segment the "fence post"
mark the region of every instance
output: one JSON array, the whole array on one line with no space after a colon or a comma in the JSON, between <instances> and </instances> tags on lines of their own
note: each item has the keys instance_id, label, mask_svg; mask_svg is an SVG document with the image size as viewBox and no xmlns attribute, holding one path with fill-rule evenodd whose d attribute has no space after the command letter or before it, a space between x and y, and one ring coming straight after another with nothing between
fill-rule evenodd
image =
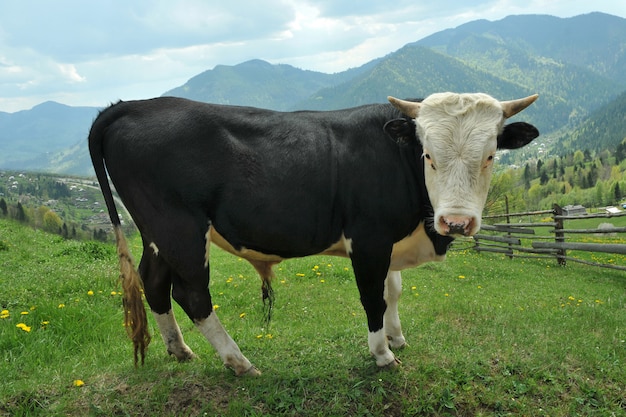
<instances>
[{"instance_id":1,"label":"fence post","mask_svg":"<svg viewBox=\"0 0 626 417\"><path fill-rule=\"evenodd\" d=\"M510 215L509 206L509 202L508 197L509 196L505 195L505 199L506 219L506 223L509 224L511 223L509 213ZM513 248L511 243L508 244L509 248L509 253L508 257L513 260ZM507 237L511 237L512 236L510 231L508 232L507 233Z\"/></svg>"},{"instance_id":2,"label":"fence post","mask_svg":"<svg viewBox=\"0 0 626 417\"><path fill-rule=\"evenodd\" d=\"M565 236L562 231L564 228L564 222L562 218L554 218L555 222L555 243L565 243ZM566 249L558 249L556 255L558 262L559 266L566 266L566 261L565 257L566 255ZM563 212L562 208L558 204L554 203L553 208L554 216L562 216Z\"/></svg>"}]
</instances>

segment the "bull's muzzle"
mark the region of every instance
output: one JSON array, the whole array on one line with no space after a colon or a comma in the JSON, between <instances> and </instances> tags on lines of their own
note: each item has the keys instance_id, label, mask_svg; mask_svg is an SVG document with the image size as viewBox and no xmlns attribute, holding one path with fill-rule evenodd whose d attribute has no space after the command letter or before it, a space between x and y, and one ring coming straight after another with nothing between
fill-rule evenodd
<instances>
[{"instance_id":1,"label":"bull's muzzle","mask_svg":"<svg viewBox=\"0 0 626 417\"><path fill-rule=\"evenodd\" d=\"M470 216L440 216L438 223L439 233L443 235L450 236L458 235L463 236L471 236L475 233L474 228L476 221L474 217Z\"/></svg>"}]
</instances>

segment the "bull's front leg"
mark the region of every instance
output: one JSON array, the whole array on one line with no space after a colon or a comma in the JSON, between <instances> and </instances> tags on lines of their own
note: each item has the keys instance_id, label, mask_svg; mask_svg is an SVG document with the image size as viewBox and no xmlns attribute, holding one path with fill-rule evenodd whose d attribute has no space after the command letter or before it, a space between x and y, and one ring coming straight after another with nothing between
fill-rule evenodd
<instances>
[{"instance_id":1,"label":"bull's front leg","mask_svg":"<svg viewBox=\"0 0 626 417\"><path fill-rule=\"evenodd\" d=\"M379 367L395 366L400 362L390 349L384 327L384 317L387 306L384 298L385 288L385 280L390 262L391 244L387 250L379 248L371 249L353 243L351 257L357 284L360 294L361 301L366 313L368 324L368 343L370 351Z\"/></svg>"},{"instance_id":2,"label":"bull's front leg","mask_svg":"<svg viewBox=\"0 0 626 417\"><path fill-rule=\"evenodd\" d=\"M390 347L394 349L401 348L406 345L406 341L402 331L398 310L398 303L402 290L402 279L400 271L392 271L390 270L385 281L385 299L387 306L387 308L384 314L384 327L386 336L389 342Z\"/></svg>"}]
</instances>

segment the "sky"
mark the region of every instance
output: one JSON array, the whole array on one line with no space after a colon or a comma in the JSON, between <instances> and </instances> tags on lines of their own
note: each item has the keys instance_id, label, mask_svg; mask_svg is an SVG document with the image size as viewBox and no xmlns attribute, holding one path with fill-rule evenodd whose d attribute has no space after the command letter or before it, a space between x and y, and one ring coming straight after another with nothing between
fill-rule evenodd
<instances>
[{"instance_id":1,"label":"sky","mask_svg":"<svg viewBox=\"0 0 626 417\"><path fill-rule=\"evenodd\" d=\"M73 106L104 107L115 101L150 98L182 85L190 78L217 65L234 65L252 59L262 59L274 64L288 64L302 69L333 73L359 66L436 32L478 19L498 20L514 14L547 14L564 18L597 11L626 18L626 0L439 0L435 1L333 0L103 0L96 1L74 0L3 0L0 4L0 112L17 112L50 100Z\"/></svg>"}]
</instances>

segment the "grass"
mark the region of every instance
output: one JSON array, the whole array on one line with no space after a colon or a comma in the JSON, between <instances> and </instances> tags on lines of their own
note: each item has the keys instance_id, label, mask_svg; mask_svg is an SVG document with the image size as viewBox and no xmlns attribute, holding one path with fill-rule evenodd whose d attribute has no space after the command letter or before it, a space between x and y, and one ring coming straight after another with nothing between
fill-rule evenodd
<instances>
[{"instance_id":1,"label":"grass","mask_svg":"<svg viewBox=\"0 0 626 417\"><path fill-rule=\"evenodd\" d=\"M404 272L404 292L399 309L409 346L397 353L403 364L397 370L378 370L368 353L366 323L347 259L316 256L282 263L275 282L276 304L270 328L264 328L259 278L246 262L213 248L211 289L219 317L245 354L264 374L258 378L238 378L222 367L219 357L179 309L175 310L187 341L200 359L180 364L168 356L152 320L153 339L144 367L133 368L132 347L123 328L114 247L94 242L73 242L0 219L0 310L7 310L0 320L0 415L184 416L209 415L391 416L404 415L429 416L533 415L540 416L626 416L626 276L621 272L573 264L558 268L555 261L524 260L453 250L445 263L431 264ZM140 254L139 239L130 242L135 253Z\"/></svg>"}]
</instances>

